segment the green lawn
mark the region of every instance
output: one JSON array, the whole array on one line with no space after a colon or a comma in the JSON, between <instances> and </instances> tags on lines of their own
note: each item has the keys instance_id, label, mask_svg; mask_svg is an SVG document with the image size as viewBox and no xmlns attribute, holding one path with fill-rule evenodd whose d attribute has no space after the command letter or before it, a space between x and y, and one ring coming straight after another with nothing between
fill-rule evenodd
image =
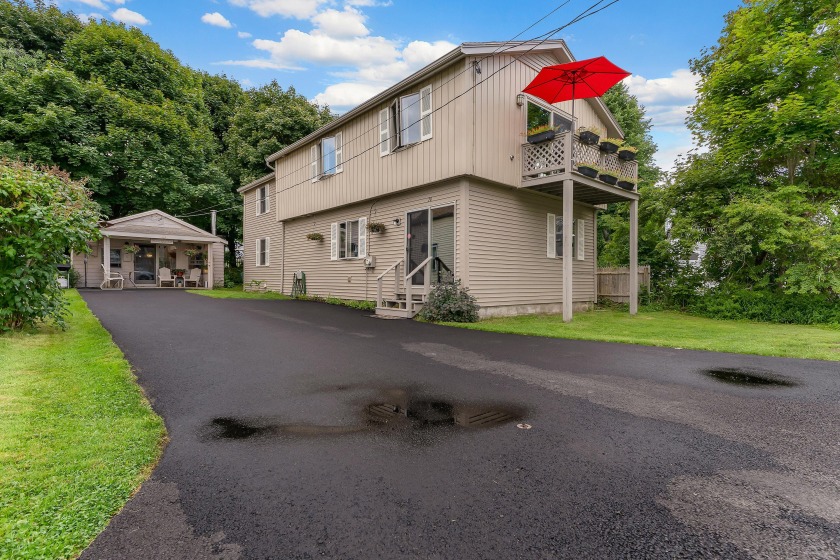
<instances>
[{"instance_id":1,"label":"green lawn","mask_svg":"<svg viewBox=\"0 0 840 560\"><path fill-rule=\"evenodd\" d=\"M0 558L75 558L109 522L148 475L159 456L166 438L162 420L151 410L120 350L89 310L76 291L67 291L71 311L66 332L49 326L34 334L0 335Z\"/></svg>"},{"instance_id":2,"label":"green lawn","mask_svg":"<svg viewBox=\"0 0 840 560\"><path fill-rule=\"evenodd\" d=\"M709 319L670 311L655 311L641 312L633 318L626 311L612 310L597 310L575 314L573 322L566 324L559 315L533 315L488 319L472 324L446 324L470 329L548 337L628 343L656 346L826 360L840 360L840 328L773 324Z\"/></svg>"},{"instance_id":3,"label":"green lawn","mask_svg":"<svg viewBox=\"0 0 840 560\"><path fill-rule=\"evenodd\" d=\"M190 293L213 298L228 299L260 299L283 300L291 299L290 297L278 292L266 291L267 292L248 291L244 291L242 286L238 286L233 288L215 288L211 290L186 290Z\"/></svg>"}]
</instances>

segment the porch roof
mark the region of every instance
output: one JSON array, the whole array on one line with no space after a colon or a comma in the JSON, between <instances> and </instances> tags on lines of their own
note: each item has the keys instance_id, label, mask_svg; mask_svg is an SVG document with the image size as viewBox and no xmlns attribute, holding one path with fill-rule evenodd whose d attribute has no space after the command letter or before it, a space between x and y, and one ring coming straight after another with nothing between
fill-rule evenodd
<instances>
[{"instance_id":1,"label":"porch roof","mask_svg":"<svg viewBox=\"0 0 840 560\"><path fill-rule=\"evenodd\" d=\"M145 212L105 222L99 231L104 237L124 239L147 239L151 242L159 240L165 242L216 243L224 243L224 240L195 226L159 210L152 210Z\"/></svg>"}]
</instances>

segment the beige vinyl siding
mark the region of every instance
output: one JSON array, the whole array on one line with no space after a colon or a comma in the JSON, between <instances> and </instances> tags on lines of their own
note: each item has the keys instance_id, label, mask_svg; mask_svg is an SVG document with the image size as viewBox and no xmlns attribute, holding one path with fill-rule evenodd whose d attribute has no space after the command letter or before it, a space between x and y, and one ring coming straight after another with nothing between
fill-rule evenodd
<instances>
[{"instance_id":1,"label":"beige vinyl siding","mask_svg":"<svg viewBox=\"0 0 840 560\"><path fill-rule=\"evenodd\" d=\"M527 103L520 107L516 103L516 97L536 76L540 68L546 65L560 63L551 54L523 56L510 64L515 57L500 55L481 61L482 75L469 74L476 77L475 100L475 117L474 174L485 179L514 186L521 185L522 165L521 158L522 144L526 142L525 129ZM598 126L606 130L605 125L597 116L588 99L575 100L575 117L579 126ZM555 104L560 110L571 116L572 101ZM472 59L468 59L466 65L472 64Z\"/></svg>"},{"instance_id":2,"label":"beige vinyl siding","mask_svg":"<svg viewBox=\"0 0 840 560\"><path fill-rule=\"evenodd\" d=\"M282 263L283 238L282 234L283 228L282 223L276 222L276 198L272 196L274 183L269 181L268 186L269 190L268 211L258 216L256 214L256 201L258 188L250 189L243 194L244 211L243 216L243 283L247 290L249 283L255 280L265 281L269 290L276 291L282 291L283 270ZM256 266L256 240L261 238L269 238L269 266Z\"/></svg>"},{"instance_id":3,"label":"beige vinyl siding","mask_svg":"<svg viewBox=\"0 0 840 560\"><path fill-rule=\"evenodd\" d=\"M470 291L483 307L562 303L563 258L547 258L546 220L548 212L562 216L562 199L528 192L474 183L469 188L469 238L468 242ZM595 297L594 237L595 213L591 207L576 204L574 210L575 219L586 219L585 260L574 260L573 301L578 302L592 302Z\"/></svg>"},{"instance_id":4,"label":"beige vinyl siding","mask_svg":"<svg viewBox=\"0 0 840 560\"><path fill-rule=\"evenodd\" d=\"M224 260L225 252L224 254L225 243L214 243L212 246L213 280L209 287L224 286L224 272L225 264Z\"/></svg>"},{"instance_id":5,"label":"beige vinyl siding","mask_svg":"<svg viewBox=\"0 0 840 560\"><path fill-rule=\"evenodd\" d=\"M81 253L74 253L71 264L79 274L78 287L98 288L103 280L103 272L101 267L102 261L102 242L89 242L88 245L91 249L91 253L87 255L88 261L86 265L84 259L85 255ZM87 277L87 281L85 284L85 273Z\"/></svg>"},{"instance_id":6,"label":"beige vinyl siding","mask_svg":"<svg viewBox=\"0 0 840 560\"><path fill-rule=\"evenodd\" d=\"M287 156L276 160L277 192L277 220L285 220L391 194L396 192L447 179L467 172L470 153L470 96L464 96L444 107L450 101L463 91L467 83L465 74L458 75L461 65L454 65L393 96L390 100L351 120L328 136L340 131L343 138L343 171L314 182L310 178L311 148L314 143L303 146ZM432 85L432 138L381 157L379 151L379 112L401 95L416 93L428 85Z\"/></svg>"},{"instance_id":7,"label":"beige vinyl siding","mask_svg":"<svg viewBox=\"0 0 840 560\"><path fill-rule=\"evenodd\" d=\"M285 268L289 277L294 271L301 270L306 273L308 294L339 297L346 299L375 300L377 277L405 254L405 236L406 212L449 204L455 204L456 221L461 210L459 202L461 189L460 182L453 181L448 184L413 190L362 204L356 204L306 217L284 222L286 238L285 255ZM365 270L363 258L330 260L330 228L332 223L355 220L363 217L368 217L368 223L374 222L385 223L385 233L367 233L367 255L376 257L376 268ZM393 292L393 274L389 273L385 280L383 295L390 296ZM311 241L306 238L308 233L322 233L324 241ZM456 242L455 274L459 274L458 246ZM287 280L285 288L287 294L291 288L291 283ZM393 224L395 217L402 222L397 226ZM403 277L406 272L404 265L401 270Z\"/></svg>"}]
</instances>

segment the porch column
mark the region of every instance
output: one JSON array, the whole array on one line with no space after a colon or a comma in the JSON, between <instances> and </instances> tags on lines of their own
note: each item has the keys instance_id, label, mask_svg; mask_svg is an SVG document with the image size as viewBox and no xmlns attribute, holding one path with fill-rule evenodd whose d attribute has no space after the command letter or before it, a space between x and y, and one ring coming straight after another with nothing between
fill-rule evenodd
<instances>
[{"instance_id":1,"label":"porch column","mask_svg":"<svg viewBox=\"0 0 840 560\"><path fill-rule=\"evenodd\" d=\"M635 315L638 311L638 294L639 290L638 267L638 200L630 200L629 217L629 272L630 276L629 281L629 310L631 315Z\"/></svg>"},{"instance_id":2,"label":"porch column","mask_svg":"<svg viewBox=\"0 0 840 560\"><path fill-rule=\"evenodd\" d=\"M207 245L207 261L208 265L207 268L208 272L207 277L205 280L206 288L213 288L213 281L214 277L213 272L213 244L209 243Z\"/></svg>"},{"instance_id":3,"label":"porch column","mask_svg":"<svg viewBox=\"0 0 840 560\"><path fill-rule=\"evenodd\" d=\"M573 260L572 250L573 228L573 180L565 180L563 183L563 220L562 224L563 246L563 318L564 322L568 322L572 321L573 315Z\"/></svg>"},{"instance_id":4,"label":"porch column","mask_svg":"<svg viewBox=\"0 0 840 560\"><path fill-rule=\"evenodd\" d=\"M104 272L105 272L103 280L110 276L110 237L106 236L103 236L103 254ZM110 288L110 283L106 286Z\"/></svg>"}]
</instances>

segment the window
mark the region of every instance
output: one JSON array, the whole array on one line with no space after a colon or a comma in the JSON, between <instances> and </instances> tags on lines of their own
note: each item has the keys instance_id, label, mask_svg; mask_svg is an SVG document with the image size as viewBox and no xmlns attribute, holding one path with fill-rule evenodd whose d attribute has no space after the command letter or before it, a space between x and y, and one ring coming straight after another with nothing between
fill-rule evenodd
<instances>
[{"instance_id":1,"label":"window","mask_svg":"<svg viewBox=\"0 0 840 560\"><path fill-rule=\"evenodd\" d=\"M261 238L256 240L256 266L269 266L269 248L270 242L269 238Z\"/></svg>"},{"instance_id":2,"label":"window","mask_svg":"<svg viewBox=\"0 0 840 560\"><path fill-rule=\"evenodd\" d=\"M366 248L367 218L360 218L357 220L335 223L331 224L331 260L362 258L366 256Z\"/></svg>"},{"instance_id":3,"label":"window","mask_svg":"<svg viewBox=\"0 0 840 560\"><path fill-rule=\"evenodd\" d=\"M197 268L203 268L207 265L205 254L200 248L196 247L196 253L188 258L188 269Z\"/></svg>"},{"instance_id":4,"label":"window","mask_svg":"<svg viewBox=\"0 0 840 560\"><path fill-rule=\"evenodd\" d=\"M311 178L313 182L343 171L343 134L339 132L334 136L322 138L320 141L311 147Z\"/></svg>"},{"instance_id":5,"label":"window","mask_svg":"<svg viewBox=\"0 0 840 560\"><path fill-rule=\"evenodd\" d=\"M257 189L256 202L256 215L260 215L268 212L268 206L269 202L268 197L268 186L264 186Z\"/></svg>"},{"instance_id":6,"label":"window","mask_svg":"<svg viewBox=\"0 0 840 560\"><path fill-rule=\"evenodd\" d=\"M570 131L572 126L571 120L558 112L550 110L529 100L527 104L527 112L526 133L539 128L547 126L551 127L559 133L564 133Z\"/></svg>"},{"instance_id":7,"label":"window","mask_svg":"<svg viewBox=\"0 0 840 560\"><path fill-rule=\"evenodd\" d=\"M121 268L121 249L110 249L110 268Z\"/></svg>"},{"instance_id":8,"label":"window","mask_svg":"<svg viewBox=\"0 0 840 560\"><path fill-rule=\"evenodd\" d=\"M399 148L422 142L432 137L432 86L426 86L418 92L403 96L393 101L389 107L380 111L379 118L380 140L380 156L384 156Z\"/></svg>"},{"instance_id":9,"label":"window","mask_svg":"<svg viewBox=\"0 0 840 560\"><path fill-rule=\"evenodd\" d=\"M563 256L563 217L553 214L547 214L547 257L554 258ZM582 219L574 219L572 226L572 253L576 260L585 260L585 249L584 245L585 231L587 221Z\"/></svg>"}]
</instances>

